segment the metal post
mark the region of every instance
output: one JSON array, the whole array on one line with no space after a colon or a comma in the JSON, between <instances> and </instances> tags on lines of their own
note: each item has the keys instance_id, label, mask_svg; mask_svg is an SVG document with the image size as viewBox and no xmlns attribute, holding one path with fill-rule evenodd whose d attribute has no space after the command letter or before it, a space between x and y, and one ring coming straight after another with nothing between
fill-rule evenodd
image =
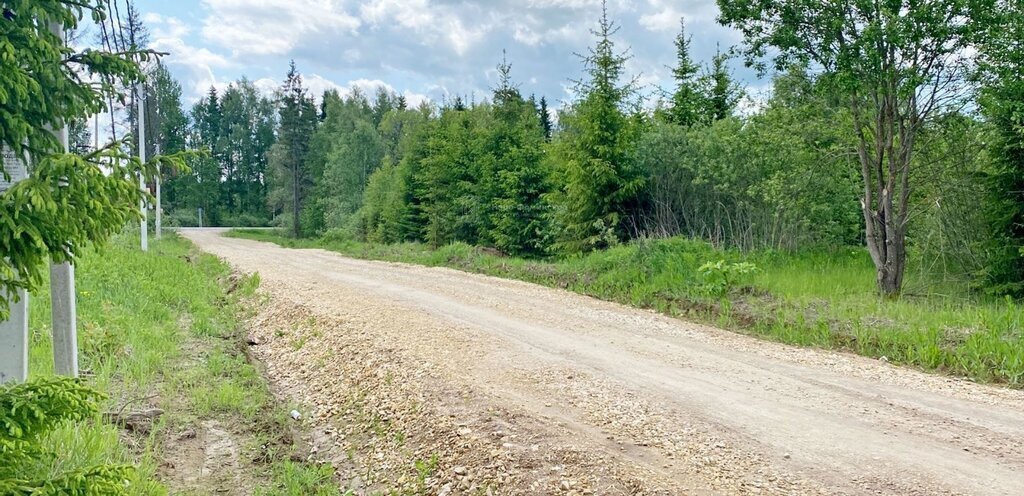
<instances>
[{"instance_id":1,"label":"metal post","mask_svg":"<svg viewBox=\"0 0 1024 496\"><path fill-rule=\"evenodd\" d=\"M200 206L198 209L198 227L201 228L203 227L203 210Z\"/></svg>"},{"instance_id":2,"label":"metal post","mask_svg":"<svg viewBox=\"0 0 1024 496\"><path fill-rule=\"evenodd\" d=\"M155 180L155 187L156 189L155 194L156 198L155 217L155 235L157 240L161 239L162 235L162 207L161 188L162 176L161 172L158 168ZM155 153L158 157L160 154L160 143L155 143Z\"/></svg>"},{"instance_id":3,"label":"metal post","mask_svg":"<svg viewBox=\"0 0 1024 496\"><path fill-rule=\"evenodd\" d=\"M78 377L77 316L76 309L75 273L72 263L50 263L51 303L51 330L53 345L54 369L57 374L74 377ZM53 131L61 146L61 152L70 152L68 130L66 126ZM59 23L52 23L50 29L64 40L63 26Z\"/></svg>"},{"instance_id":4,"label":"metal post","mask_svg":"<svg viewBox=\"0 0 1024 496\"><path fill-rule=\"evenodd\" d=\"M138 127L138 151L140 160L144 163L146 162L145 129L145 96L143 83L137 84L137 97L138 105L137 109ZM146 206L145 197L140 200L140 209L142 217L140 221L140 239L142 251L148 251L148 212ZM144 175L141 171L139 177L140 189L146 192L146 187Z\"/></svg>"}]
</instances>

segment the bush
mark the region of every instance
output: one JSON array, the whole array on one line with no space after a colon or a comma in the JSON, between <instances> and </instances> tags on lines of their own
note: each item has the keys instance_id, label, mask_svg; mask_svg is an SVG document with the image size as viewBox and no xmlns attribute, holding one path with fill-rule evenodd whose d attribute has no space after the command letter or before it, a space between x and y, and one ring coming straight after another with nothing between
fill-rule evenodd
<instances>
[{"instance_id":1,"label":"bush","mask_svg":"<svg viewBox=\"0 0 1024 496\"><path fill-rule=\"evenodd\" d=\"M708 294L717 297L723 297L733 290L739 281L745 277L753 274L758 270L754 264L747 262L729 263L724 260L719 260L715 262L708 262L702 265L698 270L705 280L704 287Z\"/></svg>"},{"instance_id":2,"label":"bush","mask_svg":"<svg viewBox=\"0 0 1024 496\"><path fill-rule=\"evenodd\" d=\"M179 209L166 212L163 218L163 223L169 227L193 227L198 226L198 211L191 209Z\"/></svg>"},{"instance_id":3,"label":"bush","mask_svg":"<svg viewBox=\"0 0 1024 496\"><path fill-rule=\"evenodd\" d=\"M4 386L0 391L0 461L0 494L9 495L51 494L112 495L126 494L128 479L134 469L130 466L100 465L44 478L35 473L33 467L53 465L59 454L42 448L41 438L64 422L82 421L95 416L98 410L97 402L103 398L102 394L83 385L79 380L66 378L36 380L28 383Z\"/></svg>"}]
</instances>

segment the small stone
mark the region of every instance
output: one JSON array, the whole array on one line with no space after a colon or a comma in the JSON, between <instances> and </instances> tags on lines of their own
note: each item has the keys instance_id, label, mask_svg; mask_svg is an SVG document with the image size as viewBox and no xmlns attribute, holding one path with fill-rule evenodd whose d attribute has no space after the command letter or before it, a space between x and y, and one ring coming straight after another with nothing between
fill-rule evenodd
<instances>
[{"instance_id":1,"label":"small stone","mask_svg":"<svg viewBox=\"0 0 1024 496\"><path fill-rule=\"evenodd\" d=\"M568 491L571 489L571 485L569 481L567 480L562 480L560 486L561 490L564 491Z\"/></svg>"},{"instance_id":2,"label":"small stone","mask_svg":"<svg viewBox=\"0 0 1024 496\"><path fill-rule=\"evenodd\" d=\"M471 429L467 427L463 427L457 430L457 432L459 436L467 436L472 433Z\"/></svg>"},{"instance_id":3,"label":"small stone","mask_svg":"<svg viewBox=\"0 0 1024 496\"><path fill-rule=\"evenodd\" d=\"M453 468L453 471L456 475L460 476L464 476L468 473L466 467L462 466L457 466Z\"/></svg>"}]
</instances>

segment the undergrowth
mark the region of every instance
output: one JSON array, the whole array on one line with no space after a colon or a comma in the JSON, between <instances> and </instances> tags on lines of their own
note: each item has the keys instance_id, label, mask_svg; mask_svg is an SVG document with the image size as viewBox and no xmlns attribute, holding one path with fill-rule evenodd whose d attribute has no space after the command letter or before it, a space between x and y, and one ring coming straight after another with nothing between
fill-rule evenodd
<instances>
[{"instance_id":1,"label":"undergrowth","mask_svg":"<svg viewBox=\"0 0 1024 496\"><path fill-rule=\"evenodd\" d=\"M178 441L177 434L211 418L224 424L241 440L240 466L259 494L301 494L340 495L339 485L329 467L289 461L287 409L274 401L262 376L241 352L241 322L258 279L232 277L227 266L213 256L198 253L188 242L174 236L150 244L149 253L140 252L134 239L123 235L101 250L85 256L76 267L79 356L83 384L96 391L95 406L55 423L34 441L37 452L60 454L34 463L21 463L6 475L16 479L58 481L63 474L83 473L99 466L134 468L117 473L125 481L118 489L127 494L162 495L172 491L160 466ZM30 384L46 384L53 376L48 286L30 298ZM147 432L129 432L109 421L103 412L129 411L148 405L165 410ZM98 492L42 492L38 494L114 494L106 490ZM11 467L7 456L0 460L0 474ZM214 492L215 488L202 488L203 493ZM221 474L229 481L233 474Z\"/></svg>"}]
</instances>

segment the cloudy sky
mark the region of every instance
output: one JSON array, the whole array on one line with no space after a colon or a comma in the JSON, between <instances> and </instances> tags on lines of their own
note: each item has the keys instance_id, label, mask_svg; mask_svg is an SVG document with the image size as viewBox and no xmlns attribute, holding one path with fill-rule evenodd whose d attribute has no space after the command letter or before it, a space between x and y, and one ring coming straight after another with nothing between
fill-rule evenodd
<instances>
[{"instance_id":1,"label":"cloudy sky","mask_svg":"<svg viewBox=\"0 0 1024 496\"><path fill-rule=\"evenodd\" d=\"M287 70L289 59L294 59L312 91L317 94L330 87L349 88L357 85L372 92L375 86L386 85L416 102L424 97L439 101L446 95L486 96L495 84L495 68L505 49L515 78L524 94L546 95L552 103L570 99L571 80L579 77L581 64L574 53L584 52L594 39L590 33L601 11L599 0L135 0L152 34L153 48L172 53L165 61L183 86L189 104L213 85L222 87L244 75L266 90L277 86ZM610 15L622 27L615 39L620 48L630 48L633 56L627 68L650 90L671 84L669 68L675 56L673 43L681 17L686 19L694 57L707 63L720 45L723 50L741 41L736 31L717 25L715 0L609 0ZM764 85L738 61L733 61L737 77L748 83L755 94Z\"/></svg>"}]
</instances>

